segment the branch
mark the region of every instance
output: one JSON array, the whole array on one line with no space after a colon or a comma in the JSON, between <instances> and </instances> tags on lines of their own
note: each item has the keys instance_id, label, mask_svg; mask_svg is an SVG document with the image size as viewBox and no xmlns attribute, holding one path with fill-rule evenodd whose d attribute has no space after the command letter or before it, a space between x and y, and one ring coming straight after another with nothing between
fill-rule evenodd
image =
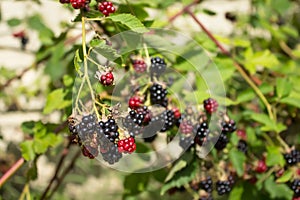
<instances>
[{"instance_id":1,"label":"branch","mask_svg":"<svg viewBox=\"0 0 300 200\"><path fill-rule=\"evenodd\" d=\"M194 0L194 1L186 6L180 11L176 14L174 15L170 18L169 19L168 21L171 22L175 20L176 18L180 16L187 11L192 7L197 4L200 3L201 0Z\"/></svg>"},{"instance_id":2,"label":"branch","mask_svg":"<svg viewBox=\"0 0 300 200\"><path fill-rule=\"evenodd\" d=\"M234 62L234 64L236 68L241 75L245 80L251 87L262 101L266 107L270 118L275 120L271 105L269 103L265 96L263 94L253 81L250 76L246 73L246 71L232 56L229 51L226 50L222 45L212 34L198 19L195 15L193 15L195 14L188 9L186 11L194 20L208 36L217 46L221 51L224 54L231 58Z\"/></svg>"},{"instance_id":3,"label":"branch","mask_svg":"<svg viewBox=\"0 0 300 200\"><path fill-rule=\"evenodd\" d=\"M65 169L62 174L61 177L57 178L57 183L47 198L48 199L50 199L59 187L68 173L72 170L74 166L76 161L79 157L81 153L81 152L80 148L73 157L70 163Z\"/></svg>"},{"instance_id":4,"label":"branch","mask_svg":"<svg viewBox=\"0 0 300 200\"><path fill-rule=\"evenodd\" d=\"M1 177L0 182L0 189L6 181L21 167L24 163L25 162L24 158L20 158L5 174Z\"/></svg>"},{"instance_id":5,"label":"branch","mask_svg":"<svg viewBox=\"0 0 300 200\"><path fill-rule=\"evenodd\" d=\"M57 180L58 176L58 174L61 168L63 163L69 152L69 149L71 145L71 142L69 142L67 146L63 149L61 157L56 167L55 173L54 174L48 185L44 191L41 197L41 200L46 198L47 194L49 191L51 187L55 180Z\"/></svg>"}]
</instances>

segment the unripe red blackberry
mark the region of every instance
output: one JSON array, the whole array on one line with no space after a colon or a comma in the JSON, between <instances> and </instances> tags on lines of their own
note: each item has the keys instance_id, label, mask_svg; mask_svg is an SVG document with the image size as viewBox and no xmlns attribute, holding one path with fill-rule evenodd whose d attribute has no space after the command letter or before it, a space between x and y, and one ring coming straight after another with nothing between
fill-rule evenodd
<instances>
[{"instance_id":1,"label":"unripe red blackberry","mask_svg":"<svg viewBox=\"0 0 300 200\"><path fill-rule=\"evenodd\" d=\"M98 9L103 15L108 16L112 13L114 13L116 11L112 3L113 2L109 2L105 1L106 2L103 2L98 5Z\"/></svg>"},{"instance_id":2,"label":"unripe red blackberry","mask_svg":"<svg viewBox=\"0 0 300 200\"><path fill-rule=\"evenodd\" d=\"M135 97L131 97L128 102L128 104L129 108L133 109L137 109L143 104L143 100L139 97L137 96L133 96Z\"/></svg>"},{"instance_id":3,"label":"unripe red blackberry","mask_svg":"<svg viewBox=\"0 0 300 200\"><path fill-rule=\"evenodd\" d=\"M70 0L70 2L73 8L75 9L79 9L84 8L86 4L86 0Z\"/></svg>"},{"instance_id":4,"label":"unripe red blackberry","mask_svg":"<svg viewBox=\"0 0 300 200\"><path fill-rule=\"evenodd\" d=\"M101 75L100 79L100 83L104 85L104 86L108 86L113 84L114 80L114 76L112 72L108 72L106 73Z\"/></svg>"},{"instance_id":5,"label":"unripe red blackberry","mask_svg":"<svg viewBox=\"0 0 300 200\"><path fill-rule=\"evenodd\" d=\"M134 70L138 73L142 73L146 71L147 69L147 65L144 60L140 60L138 59L133 61L133 66Z\"/></svg>"},{"instance_id":6,"label":"unripe red blackberry","mask_svg":"<svg viewBox=\"0 0 300 200\"><path fill-rule=\"evenodd\" d=\"M204 106L204 110L205 109L207 113L212 114L212 113L217 111L218 107L218 104L216 100L211 98L209 98L203 101Z\"/></svg>"},{"instance_id":7,"label":"unripe red blackberry","mask_svg":"<svg viewBox=\"0 0 300 200\"><path fill-rule=\"evenodd\" d=\"M193 126L191 121L189 120L183 120L180 124L179 129L182 134L188 134L192 133L193 129Z\"/></svg>"},{"instance_id":8,"label":"unripe red blackberry","mask_svg":"<svg viewBox=\"0 0 300 200\"><path fill-rule=\"evenodd\" d=\"M255 169L256 172L259 173L265 173L263 172L267 171L267 166L265 162L265 159L261 159L263 160L259 160Z\"/></svg>"},{"instance_id":9,"label":"unripe red blackberry","mask_svg":"<svg viewBox=\"0 0 300 200\"><path fill-rule=\"evenodd\" d=\"M136 146L135 141L133 137L131 137L121 140L118 141L118 149L120 153L131 153L135 151L136 150Z\"/></svg>"}]
</instances>

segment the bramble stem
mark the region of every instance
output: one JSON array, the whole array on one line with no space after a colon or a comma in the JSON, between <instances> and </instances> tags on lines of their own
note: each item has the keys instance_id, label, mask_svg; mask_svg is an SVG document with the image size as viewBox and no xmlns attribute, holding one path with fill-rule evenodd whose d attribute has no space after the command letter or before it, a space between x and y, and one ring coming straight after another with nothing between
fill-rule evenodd
<instances>
[{"instance_id":1,"label":"bramble stem","mask_svg":"<svg viewBox=\"0 0 300 200\"><path fill-rule=\"evenodd\" d=\"M274 120L275 118L272 109L271 105L269 103L266 98L260 90L256 85L251 79L243 68L232 56L229 51L226 50L222 45L212 34L198 19L194 14L193 12L192 12L188 9L186 9L186 11L194 20L208 36L216 45L221 51L224 54L228 56L233 59L235 66L238 71L244 79L250 86L255 92L257 95L262 101L266 107L269 115L270 119Z\"/></svg>"},{"instance_id":2,"label":"bramble stem","mask_svg":"<svg viewBox=\"0 0 300 200\"><path fill-rule=\"evenodd\" d=\"M21 167L24 163L25 162L24 158L20 158L5 174L1 177L0 182L0 189L6 181Z\"/></svg>"}]
</instances>

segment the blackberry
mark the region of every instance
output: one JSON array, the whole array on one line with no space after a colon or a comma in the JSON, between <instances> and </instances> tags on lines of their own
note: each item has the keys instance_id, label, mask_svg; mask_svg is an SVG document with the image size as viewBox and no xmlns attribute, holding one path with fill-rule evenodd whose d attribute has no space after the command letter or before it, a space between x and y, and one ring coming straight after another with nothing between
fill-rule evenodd
<instances>
[{"instance_id":1,"label":"blackberry","mask_svg":"<svg viewBox=\"0 0 300 200\"><path fill-rule=\"evenodd\" d=\"M155 76L158 77L164 73L166 69L166 64L164 59L159 57L153 57L155 58L151 58L151 62L150 71L151 76Z\"/></svg>"},{"instance_id":2,"label":"blackberry","mask_svg":"<svg viewBox=\"0 0 300 200\"><path fill-rule=\"evenodd\" d=\"M220 180L216 182L216 189L219 196L220 194L220 196L225 194L230 193L230 192L232 188L231 183L230 185L230 181L226 180L227 181L220 181Z\"/></svg>"},{"instance_id":3,"label":"blackberry","mask_svg":"<svg viewBox=\"0 0 300 200\"><path fill-rule=\"evenodd\" d=\"M79 9L84 8L84 7L86 4L86 0L70 0L70 2L73 8L75 9Z\"/></svg>"},{"instance_id":4,"label":"blackberry","mask_svg":"<svg viewBox=\"0 0 300 200\"><path fill-rule=\"evenodd\" d=\"M139 107L136 111L137 113L144 116L143 121L143 125L146 125L151 121L152 115L151 111L149 110L147 106L141 106L143 107Z\"/></svg>"},{"instance_id":5,"label":"blackberry","mask_svg":"<svg viewBox=\"0 0 300 200\"><path fill-rule=\"evenodd\" d=\"M222 129L222 133L233 133L236 129L236 125L235 121L231 119L231 121L230 119L227 123L226 121L221 122Z\"/></svg>"},{"instance_id":6,"label":"blackberry","mask_svg":"<svg viewBox=\"0 0 300 200\"><path fill-rule=\"evenodd\" d=\"M292 166L290 165L294 165L298 163L299 161L300 163L300 152L297 150L292 150L290 153L284 154L284 157L286 161L286 164Z\"/></svg>"},{"instance_id":7,"label":"blackberry","mask_svg":"<svg viewBox=\"0 0 300 200\"><path fill-rule=\"evenodd\" d=\"M98 9L103 15L108 16L112 13L114 13L116 10L112 3L113 2L109 2L105 1L106 2L103 2L98 5Z\"/></svg>"},{"instance_id":8,"label":"blackberry","mask_svg":"<svg viewBox=\"0 0 300 200\"><path fill-rule=\"evenodd\" d=\"M82 120L77 126L76 124L76 129L78 133L78 136L84 141L92 137L95 132L96 124L96 117L93 115L82 116Z\"/></svg>"},{"instance_id":9,"label":"blackberry","mask_svg":"<svg viewBox=\"0 0 300 200\"><path fill-rule=\"evenodd\" d=\"M264 173L268 169L266 164L265 159L261 159L263 160L259 160L255 169L256 172L259 173Z\"/></svg>"},{"instance_id":10,"label":"blackberry","mask_svg":"<svg viewBox=\"0 0 300 200\"><path fill-rule=\"evenodd\" d=\"M206 179L201 181L200 184L200 188L204 190L209 193L211 193L213 189L213 182L210 176L209 175Z\"/></svg>"},{"instance_id":11,"label":"blackberry","mask_svg":"<svg viewBox=\"0 0 300 200\"><path fill-rule=\"evenodd\" d=\"M189 134L193 132L193 126L191 121L189 120L183 120L180 124L179 129L182 134Z\"/></svg>"},{"instance_id":12,"label":"blackberry","mask_svg":"<svg viewBox=\"0 0 300 200\"><path fill-rule=\"evenodd\" d=\"M24 50L25 50L29 40L28 37L24 36L25 37L21 37L21 49Z\"/></svg>"},{"instance_id":13,"label":"blackberry","mask_svg":"<svg viewBox=\"0 0 300 200\"><path fill-rule=\"evenodd\" d=\"M238 147L237 145L238 150L244 153L247 153L248 149L248 146L246 141L241 139L238 141Z\"/></svg>"},{"instance_id":14,"label":"blackberry","mask_svg":"<svg viewBox=\"0 0 300 200\"><path fill-rule=\"evenodd\" d=\"M142 73L146 71L147 70L147 66L144 60L134 60L133 62L133 66L134 70L138 73Z\"/></svg>"},{"instance_id":15,"label":"blackberry","mask_svg":"<svg viewBox=\"0 0 300 200\"><path fill-rule=\"evenodd\" d=\"M109 119L105 122L101 121L99 122L99 126L103 129L103 133L108 140L113 143L115 143L115 140L119 137L118 126L115 121L115 120L111 118Z\"/></svg>"},{"instance_id":16,"label":"blackberry","mask_svg":"<svg viewBox=\"0 0 300 200\"><path fill-rule=\"evenodd\" d=\"M206 122L201 122L203 123L198 124L194 127L193 132L195 135L195 137L200 137L198 138L202 139L208 136L209 132L208 123Z\"/></svg>"},{"instance_id":17,"label":"blackberry","mask_svg":"<svg viewBox=\"0 0 300 200\"><path fill-rule=\"evenodd\" d=\"M119 161L122 157L122 153L119 152L118 148L115 144L109 143L105 152L101 153L103 160L107 162L111 165Z\"/></svg>"},{"instance_id":18,"label":"blackberry","mask_svg":"<svg viewBox=\"0 0 300 200\"><path fill-rule=\"evenodd\" d=\"M114 76L112 72L109 72L102 74L100 78L100 83L105 86L108 86L113 84L114 80Z\"/></svg>"},{"instance_id":19,"label":"blackberry","mask_svg":"<svg viewBox=\"0 0 300 200\"><path fill-rule=\"evenodd\" d=\"M171 110L167 110L163 112L160 116L162 121L164 121L164 124L160 131L163 132L164 132L171 129L175 124L175 119L174 112Z\"/></svg>"},{"instance_id":20,"label":"blackberry","mask_svg":"<svg viewBox=\"0 0 300 200\"><path fill-rule=\"evenodd\" d=\"M155 83L150 87L150 100L152 105L158 104L159 105L164 106L162 107L167 107L168 103L167 94L168 93L167 90L162 87L162 85Z\"/></svg>"},{"instance_id":21,"label":"blackberry","mask_svg":"<svg viewBox=\"0 0 300 200\"><path fill-rule=\"evenodd\" d=\"M93 159L98 156L99 153L98 148L93 147L88 145L83 145L82 148L82 154L86 157L90 157L88 158Z\"/></svg>"},{"instance_id":22,"label":"blackberry","mask_svg":"<svg viewBox=\"0 0 300 200\"><path fill-rule=\"evenodd\" d=\"M293 189L294 195L294 197L300 197L300 179L295 179L294 181L290 183L290 187L292 191Z\"/></svg>"},{"instance_id":23,"label":"blackberry","mask_svg":"<svg viewBox=\"0 0 300 200\"><path fill-rule=\"evenodd\" d=\"M217 101L215 99L209 98L203 101L204 106L204 110L205 109L207 113L212 114L212 113L217 111L218 105Z\"/></svg>"},{"instance_id":24,"label":"blackberry","mask_svg":"<svg viewBox=\"0 0 300 200\"><path fill-rule=\"evenodd\" d=\"M194 144L194 138L191 136L187 136L181 135L179 139L179 144L183 149L187 149L191 148Z\"/></svg>"},{"instance_id":25,"label":"blackberry","mask_svg":"<svg viewBox=\"0 0 300 200\"><path fill-rule=\"evenodd\" d=\"M227 145L227 144L229 141L226 135L222 133L221 133L214 147L218 150L223 150Z\"/></svg>"},{"instance_id":26,"label":"blackberry","mask_svg":"<svg viewBox=\"0 0 300 200\"><path fill-rule=\"evenodd\" d=\"M133 96L135 97L131 97L128 102L128 104L129 108L134 109L138 109L141 105L142 103L143 105L143 102L141 98L137 96Z\"/></svg>"},{"instance_id":27,"label":"blackberry","mask_svg":"<svg viewBox=\"0 0 300 200\"><path fill-rule=\"evenodd\" d=\"M131 137L121 140L118 141L118 149L120 153L131 153L135 151L136 150L136 146L135 141L133 137Z\"/></svg>"}]
</instances>

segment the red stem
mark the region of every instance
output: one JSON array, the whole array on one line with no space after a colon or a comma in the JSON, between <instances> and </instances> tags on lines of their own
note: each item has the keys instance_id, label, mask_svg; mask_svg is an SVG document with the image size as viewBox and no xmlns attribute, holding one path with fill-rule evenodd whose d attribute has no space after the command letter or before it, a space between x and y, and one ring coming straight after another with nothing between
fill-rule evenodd
<instances>
[{"instance_id":1,"label":"red stem","mask_svg":"<svg viewBox=\"0 0 300 200\"><path fill-rule=\"evenodd\" d=\"M0 189L4 183L20 168L24 163L25 162L24 158L20 158L5 174L1 177L0 182Z\"/></svg>"},{"instance_id":2,"label":"red stem","mask_svg":"<svg viewBox=\"0 0 300 200\"><path fill-rule=\"evenodd\" d=\"M176 14L170 18L169 17L169 22L175 21L174 20L178 17L182 15L182 14L186 12L193 6L201 2L199 1L201 0L194 0L193 2L186 6L180 11Z\"/></svg>"}]
</instances>

